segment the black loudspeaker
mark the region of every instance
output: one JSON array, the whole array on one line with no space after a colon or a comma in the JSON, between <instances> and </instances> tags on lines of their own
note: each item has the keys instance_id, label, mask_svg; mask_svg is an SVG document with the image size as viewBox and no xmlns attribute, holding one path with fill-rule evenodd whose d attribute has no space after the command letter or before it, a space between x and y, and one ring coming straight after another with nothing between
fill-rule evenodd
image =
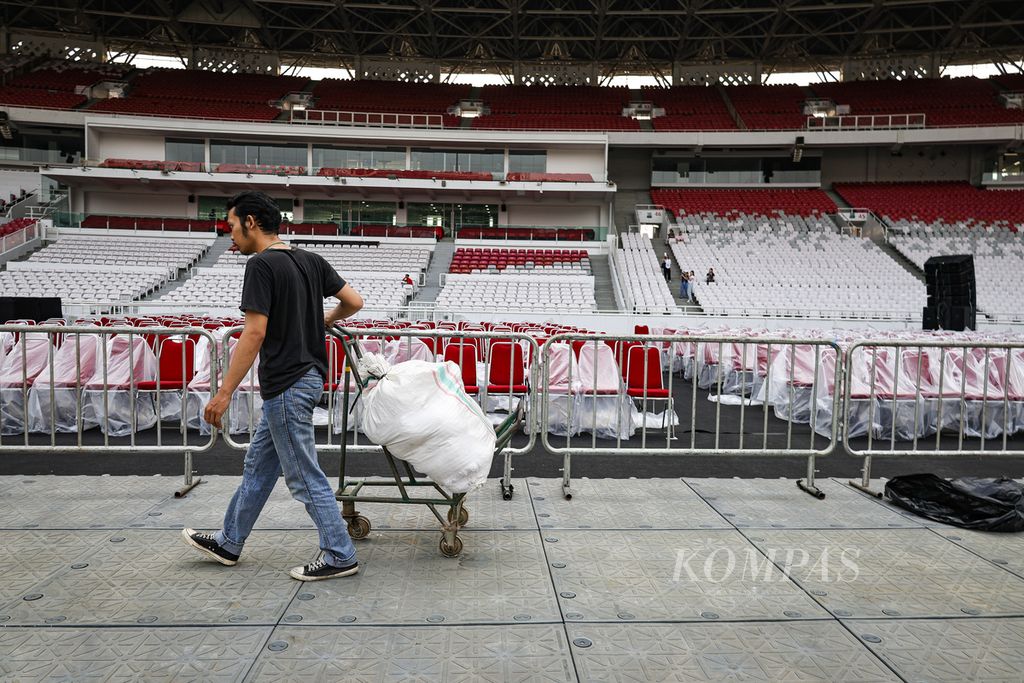
<instances>
[{"instance_id":1,"label":"black loudspeaker","mask_svg":"<svg viewBox=\"0 0 1024 683\"><path fill-rule=\"evenodd\" d=\"M301 207L301 199L295 199L293 202L293 207Z\"/></svg>"},{"instance_id":2,"label":"black loudspeaker","mask_svg":"<svg viewBox=\"0 0 1024 683\"><path fill-rule=\"evenodd\" d=\"M923 308L922 319L922 330L938 330L939 328L937 307L933 306L928 306Z\"/></svg>"},{"instance_id":3,"label":"black loudspeaker","mask_svg":"<svg viewBox=\"0 0 1024 683\"><path fill-rule=\"evenodd\" d=\"M507 207L505 204L501 204L500 207L500 212L507 212Z\"/></svg>"},{"instance_id":4,"label":"black loudspeaker","mask_svg":"<svg viewBox=\"0 0 1024 683\"><path fill-rule=\"evenodd\" d=\"M923 310L922 329L939 329L961 331L965 329L976 329L976 289L973 256L969 255L934 256L924 263L928 298L928 306Z\"/></svg>"},{"instance_id":5,"label":"black loudspeaker","mask_svg":"<svg viewBox=\"0 0 1024 683\"><path fill-rule=\"evenodd\" d=\"M19 319L32 320L38 322L53 318L59 318L63 316L61 299L54 297L0 297L0 321L7 321Z\"/></svg>"},{"instance_id":6,"label":"black loudspeaker","mask_svg":"<svg viewBox=\"0 0 1024 683\"><path fill-rule=\"evenodd\" d=\"M398 209L403 210L401 209L405 209L405 205L404 201L399 201L398 204Z\"/></svg>"},{"instance_id":7,"label":"black loudspeaker","mask_svg":"<svg viewBox=\"0 0 1024 683\"><path fill-rule=\"evenodd\" d=\"M194 194L189 194L187 198L188 203L195 203L196 199L196 198Z\"/></svg>"}]
</instances>

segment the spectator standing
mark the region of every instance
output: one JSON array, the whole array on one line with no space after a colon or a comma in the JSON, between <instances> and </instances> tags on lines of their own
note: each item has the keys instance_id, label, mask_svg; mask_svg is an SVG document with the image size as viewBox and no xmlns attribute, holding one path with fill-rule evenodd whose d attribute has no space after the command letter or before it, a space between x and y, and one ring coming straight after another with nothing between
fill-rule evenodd
<instances>
[{"instance_id":1,"label":"spectator standing","mask_svg":"<svg viewBox=\"0 0 1024 683\"><path fill-rule=\"evenodd\" d=\"M669 256L668 252L665 252L663 257L662 266L663 274L666 282L670 282L671 278L671 270L672 262Z\"/></svg>"},{"instance_id":2,"label":"spectator standing","mask_svg":"<svg viewBox=\"0 0 1024 683\"><path fill-rule=\"evenodd\" d=\"M713 268L709 268L708 272L706 276L706 284L710 284L715 282L715 273Z\"/></svg>"}]
</instances>

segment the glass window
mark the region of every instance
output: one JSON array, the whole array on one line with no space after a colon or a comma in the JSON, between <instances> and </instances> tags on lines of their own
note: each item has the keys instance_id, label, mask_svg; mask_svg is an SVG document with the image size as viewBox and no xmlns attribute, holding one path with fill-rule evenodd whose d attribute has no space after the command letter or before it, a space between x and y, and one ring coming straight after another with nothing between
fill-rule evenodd
<instances>
[{"instance_id":1,"label":"glass window","mask_svg":"<svg viewBox=\"0 0 1024 683\"><path fill-rule=\"evenodd\" d=\"M215 165L222 163L304 166L307 162L307 147L303 144L290 144L269 145L249 144L213 140L211 144L211 163Z\"/></svg>"},{"instance_id":2,"label":"glass window","mask_svg":"<svg viewBox=\"0 0 1024 683\"><path fill-rule=\"evenodd\" d=\"M451 150L413 149L411 155L412 170L433 170L496 173L504 172L504 152L499 150L465 151Z\"/></svg>"},{"instance_id":3,"label":"glass window","mask_svg":"<svg viewBox=\"0 0 1024 683\"><path fill-rule=\"evenodd\" d=\"M407 221L408 225L453 228L458 228L463 226L486 227L492 227L497 225L499 205L467 204L428 203L409 203L407 207Z\"/></svg>"},{"instance_id":4,"label":"glass window","mask_svg":"<svg viewBox=\"0 0 1024 683\"><path fill-rule=\"evenodd\" d=\"M196 162L203 163L205 160L205 142L201 140L175 139L168 138L165 141L165 160L170 161Z\"/></svg>"},{"instance_id":5,"label":"glass window","mask_svg":"<svg viewBox=\"0 0 1024 683\"><path fill-rule=\"evenodd\" d=\"M546 173L546 152L542 151L509 151L509 172L519 172L542 173Z\"/></svg>"},{"instance_id":6,"label":"glass window","mask_svg":"<svg viewBox=\"0 0 1024 683\"><path fill-rule=\"evenodd\" d=\"M342 148L318 146L313 147L313 164L314 172L323 167L336 168L355 168L404 170L406 166L406 152L404 148Z\"/></svg>"},{"instance_id":7,"label":"glass window","mask_svg":"<svg viewBox=\"0 0 1024 683\"><path fill-rule=\"evenodd\" d=\"M197 197L198 205L197 214L199 218L212 218L215 220L226 220L227 212L226 205L229 197L203 196ZM293 199L289 198L273 198L282 212L282 220L291 221L293 216Z\"/></svg>"}]
</instances>

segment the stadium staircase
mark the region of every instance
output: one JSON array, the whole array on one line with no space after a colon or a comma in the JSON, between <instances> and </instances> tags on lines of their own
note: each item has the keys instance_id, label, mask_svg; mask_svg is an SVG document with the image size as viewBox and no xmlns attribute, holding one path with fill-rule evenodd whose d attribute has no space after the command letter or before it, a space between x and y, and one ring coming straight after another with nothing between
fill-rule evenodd
<instances>
[{"instance_id":1,"label":"stadium staircase","mask_svg":"<svg viewBox=\"0 0 1024 683\"><path fill-rule=\"evenodd\" d=\"M457 246L451 241L439 241L435 246L425 278L426 284L413 296L413 301L421 303L435 302L440 291L439 280L440 275L448 272Z\"/></svg>"},{"instance_id":2,"label":"stadium staircase","mask_svg":"<svg viewBox=\"0 0 1024 683\"><path fill-rule=\"evenodd\" d=\"M715 88L724 102L731 117L740 130L747 130L747 127L738 113L731 99L728 95L726 88L720 84L716 84Z\"/></svg>"},{"instance_id":3,"label":"stadium staircase","mask_svg":"<svg viewBox=\"0 0 1024 683\"><path fill-rule=\"evenodd\" d=\"M922 284L926 282L925 275L918 267L895 248L887 242L881 231L873 231L871 234L872 241L876 243L881 250L887 254L902 267L917 278Z\"/></svg>"},{"instance_id":4,"label":"stadium staircase","mask_svg":"<svg viewBox=\"0 0 1024 683\"><path fill-rule=\"evenodd\" d=\"M594 278L595 302L599 311L617 311L618 307L615 301L613 286L611 280L611 273L608 261L609 255L603 255L590 256L591 272Z\"/></svg>"},{"instance_id":5,"label":"stadium staircase","mask_svg":"<svg viewBox=\"0 0 1024 683\"><path fill-rule=\"evenodd\" d=\"M231 235L219 235L202 258L194 264L193 268L212 268L222 254L228 251L232 244ZM157 299L185 284L191 276L191 273L179 273L176 280L169 280L150 294L140 299L144 301Z\"/></svg>"}]
</instances>

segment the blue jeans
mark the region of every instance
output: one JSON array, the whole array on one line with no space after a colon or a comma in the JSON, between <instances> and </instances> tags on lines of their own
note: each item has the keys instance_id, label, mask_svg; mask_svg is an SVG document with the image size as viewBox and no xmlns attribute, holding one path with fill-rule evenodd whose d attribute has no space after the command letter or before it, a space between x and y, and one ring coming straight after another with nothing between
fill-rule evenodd
<instances>
[{"instance_id":1,"label":"blue jeans","mask_svg":"<svg viewBox=\"0 0 1024 683\"><path fill-rule=\"evenodd\" d=\"M323 379L316 369L311 369L284 392L264 402L262 415L245 456L242 481L232 498L225 515L223 529L215 534L216 542L233 554L240 554L246 539L252 530L282 471L293 498L302 503L318 529L320 546L327 562L334 566L345 566L355 561L356 552L340 512L333 489L318 462L315 446L312 413L323 391Z\"/></svg>"},{"instance_id":2,"label":"blue jeans","mask_svg":"<svg viewBox=\"0 0 1024 683\"><path fill-rule=\"evenodd\" d=\"M680 299L688 299L688 284L684 281L682 281L680 287Z\"/></svg>"}]
</instances>

